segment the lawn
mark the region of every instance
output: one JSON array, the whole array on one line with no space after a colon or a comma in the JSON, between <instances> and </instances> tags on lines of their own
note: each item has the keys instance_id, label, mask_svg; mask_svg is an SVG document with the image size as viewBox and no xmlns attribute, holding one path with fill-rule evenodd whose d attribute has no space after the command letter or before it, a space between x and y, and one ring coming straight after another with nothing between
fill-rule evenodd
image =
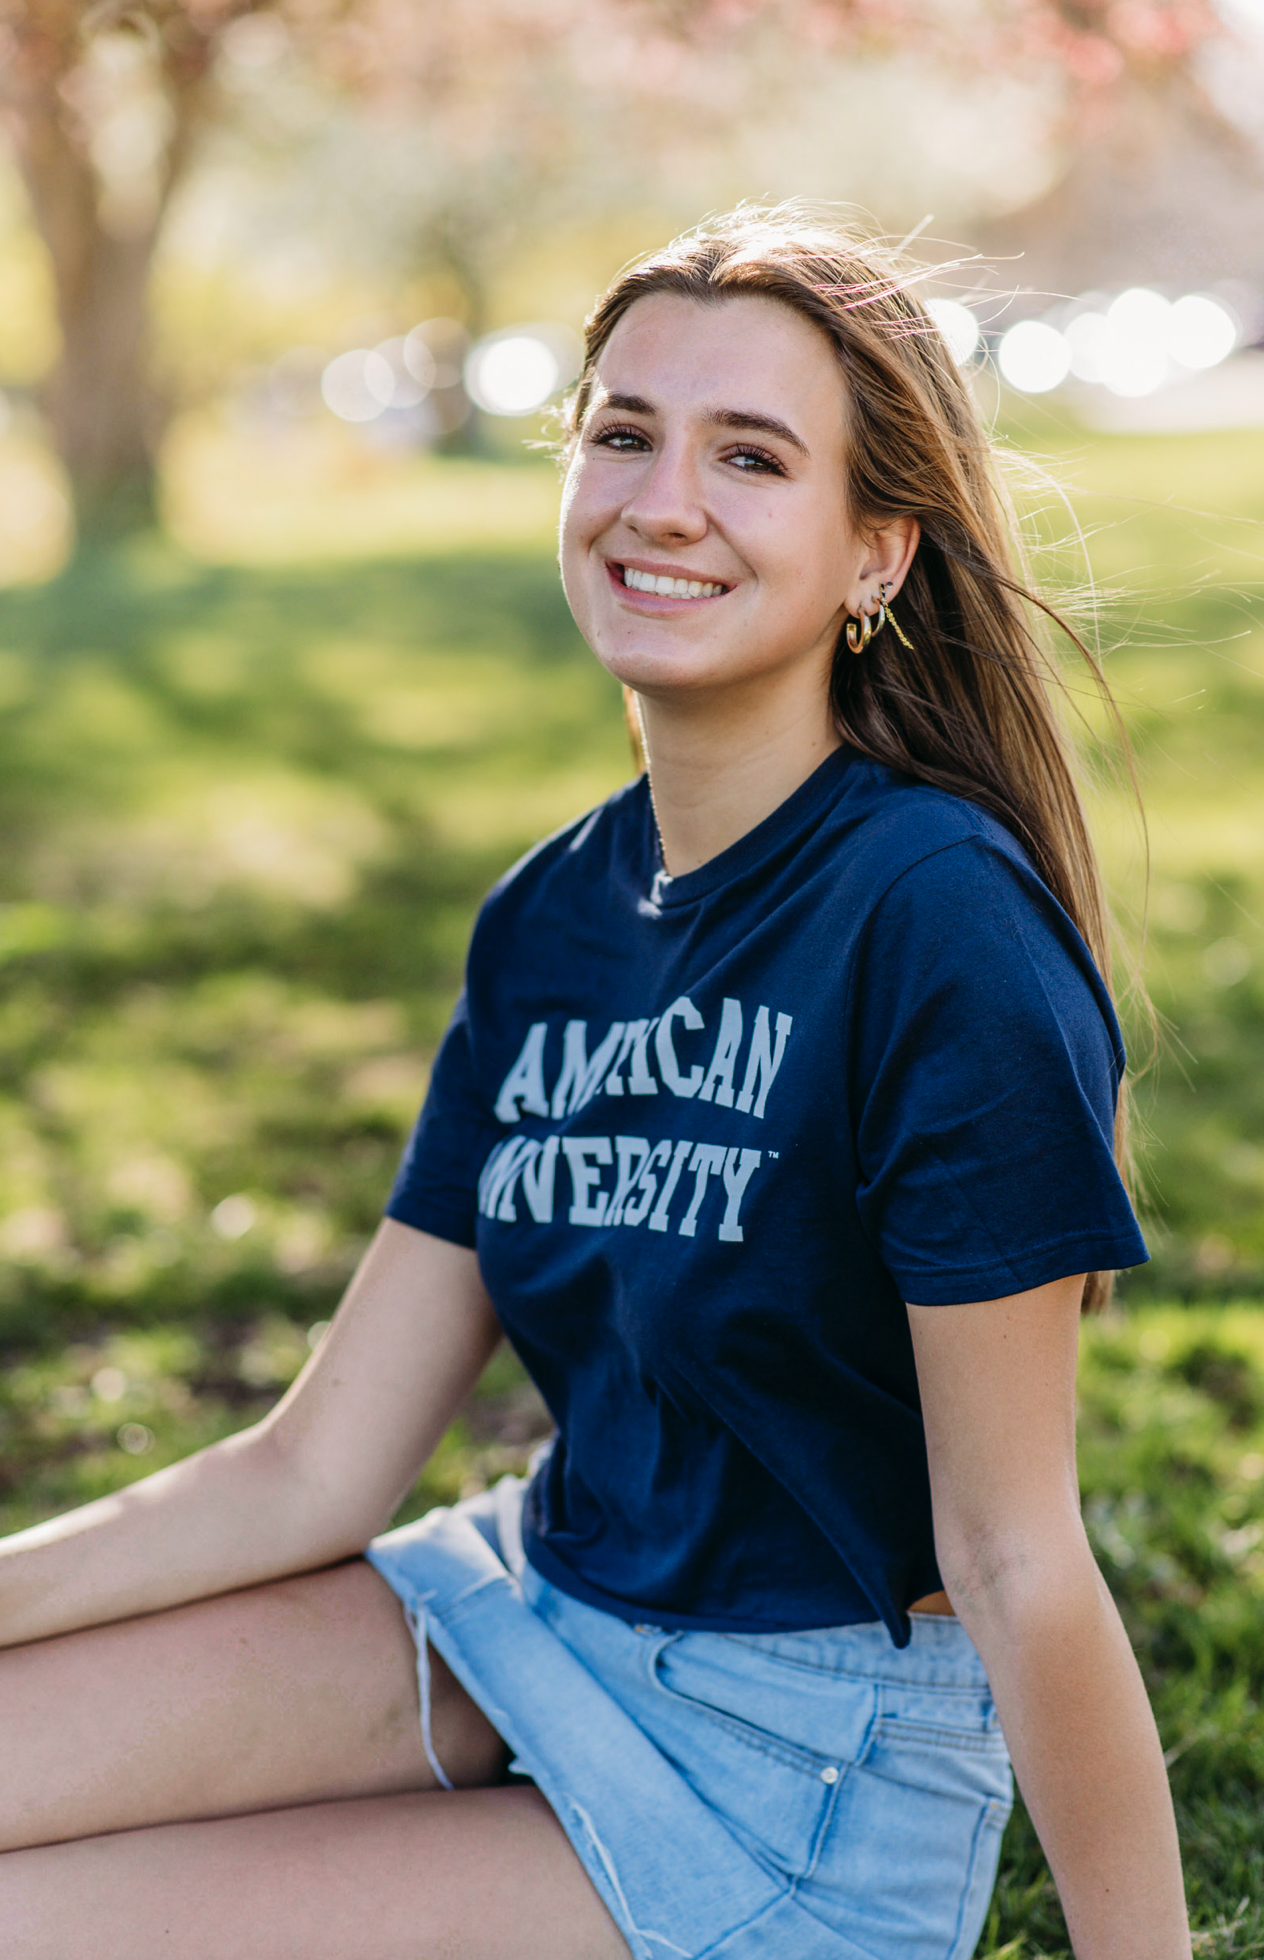
<instances>
[{"instance_id":1,"label":"lawn","mask_svg":"<svg viewBox=\"0 0 1264 1960\"><path fill-rule=\"evenodd\" d=\"M302 1365L372 1229L459 979L464 942L478 896L523 847L619 783L629 770L618 695L576 639L550 561L556 489L547 465L377 459L309 435L278 445L191 423L172 450L169 535L81 559L55 579L0 589L0 1073L0 1530L110 1489L256 1417ZM1156 1259L1124 1287L1125 1311L1086 1334L1081 1428L1086 1516L1153 1689L1181 1812L1202 1953L1264 1956L1264 1855L1257 1823L1264 1778L1264 1111L1264 865L1259 854L1264 657L1260 615L1264 450L1256 436L1091 439L1050 417L1026 433L1072 483L1099 579L1109 672L1126 709L1148 811L1153 872L1143 962L1160 1020L1160 1056L1140 1085L1146 1211ZM543 1427L538 1400L501 1355L425 1472L402 1516L519 1467ZM1067 1950L1043 1865L1021 1816L1012 1824L985 1953L1031 1960ZM1142 849L1122 791L1103 780L1094 807L1134 951L1141 949ZM1055 576L1082 578L1057 499L1029 500ZM1087 747L1097 755L1102 724L1090 707Z\"/></svg>"}]
</instances>

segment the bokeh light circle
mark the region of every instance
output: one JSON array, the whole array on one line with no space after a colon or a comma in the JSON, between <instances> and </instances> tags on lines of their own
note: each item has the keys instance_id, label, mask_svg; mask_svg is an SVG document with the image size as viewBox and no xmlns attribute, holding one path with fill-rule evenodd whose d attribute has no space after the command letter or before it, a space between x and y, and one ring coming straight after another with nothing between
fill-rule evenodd
<instances>
[{"instance_id":1,"label":"bokeh light circle","mask_svg":"<svg viewBox=\"0 0 1264 1960\"><path fill-rule=\"evenodd\" d=\"M424 399L427 391L408 362L408 342L406 336L395 336L380 342L375 351L386 365L389 375L389 384L383 406L399 409L416 408ZM386 386L386 379L375 364L372 371L366 373L366 384L371 394L378 395Z\"/></svg>"},{"instance_id":2,"label":"bokeh light circle","mask_svg":"<svg viewBox=\"0 0 1264 1960\"><path fill-rule=\"evenodd\" d=\"M1155 392L1168 378L1170 366L1166 349L1162 342L1108 331L1101 351L1098 378L1116 397L1137 399Z\"/></svg>"},{"instance_id":3,"label":"bokeh light circle","mask_svg":"<svg viewBox=\"0 0 1264 1960\"><path fill-rule=\"evenodd\" d=\"M1139 398L1155 392L1168 379L1170 367L1167 342L1172 305L1165 297L1149 288L1135 286L1120 293L1105 310L1105 332L1097 351L1098 381L1119 398Z\"/></svg>"},{"instance_id":4,"label":"bokeh light circle","mask_svg":"<svg viewBox=\"0 0 1264 1960\"><path fill-rule=\"evenodd\" d=\"M1036 320L1027 320L1015 324L1002 336L996 356L1002 376L1013 387L1023 393L1036 394L1047 392L1059 386L1070 371L1072 356L1071 344L1064 335L1048 323Z\"/></svg>"},{"instance_id":5,"label":"bokeh light circle","mask_svg":"<svg viewBox=\"0 0 1264 1960\"><path fill-rule=\"evenodd\" d=\"M416 383L423 396L436 384L437 365L434 353L418 328L415 328L400 340L400 350L403 366Z\"/></svg>"},{"instance_id":6,"label":"bokeh light circle","mask_svg":"<svg viewBox=\"0 0 1264 1960\"><path fill-rule=\"evenodd\" d=\"M1237 340L1237 325L1229 311L1217 301L1201 295L1187 294L1173 303L1166 324L1166 341L1168 352L1183 367L1200 371L1217 365L1232 352Z\"/></svg>"},{"instance_id":7,"label":"bokeh light circle","mask_svg":"<svg viewBox=\"0 0 1264 1960\"><path fill-rule=\"evenodd\" d=\"M1122 339L1143 343L1153 342L1162 345L1166 334L1171 305L1162 295L1148 288L1134 287L1121 292L1107 307L1106 317L1112 332Z\"/></svg>"},{"instance_id":8,"label":"bokeh light circle","mask_svg":"<svg viewBox=\"0 0 1264 1960\"><path fill-rule=\"evenodd\" d=\"M972 310L963 303L949 298L935 298L927 302L927 311L944 340L955 363L964 367L972 358L980 345L981 333L978 321Z\"/></svg>"},{"instance_id":9,"label":"bokeh light circle","mask_svg":"<svg viewBox=\"0 0 1264 1960\"><path fill-rule=\"evenodd\" d=\"M391 401L395 386L395 375L389 361L376 349L356 348L337 356L326 366L321 379L321 393L327 407L343 420L354 423L368 422L379 416Z\"/></svg>"},{"instance_id":10,"label":"bokeh light circle","mask_svg":"<svg viewBox=\"0 0 1264 1960\"><path fill-rule=\"evenodd\" d=\"M1094 310L1088 310L1072 318L1065 328L1065 336L1071 349L1070 372L1076 379L1091 383L1101 383L1106 344L1110 336L1109 324L1104 313Z\"/></svg>"},{"instance_id":11,"label":"bokeh light circle","mask_svg":"<svg viewBox=\"0 0 1264 1960\"><path fill-rule=\"evenodd\" d=\"M464 379L467 392L479 408L494 416L514 417L529 414L543 406L555 391L563 374L557 353L541 336L525 331L511 331L476 342L464 364Z\"/></svg>"}]
</instances>

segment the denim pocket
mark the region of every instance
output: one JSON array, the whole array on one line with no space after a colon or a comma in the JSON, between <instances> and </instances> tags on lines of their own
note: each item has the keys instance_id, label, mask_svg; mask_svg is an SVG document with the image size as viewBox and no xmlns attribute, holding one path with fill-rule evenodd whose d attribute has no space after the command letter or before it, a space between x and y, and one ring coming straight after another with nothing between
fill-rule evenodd
<instances>
[{"instance_id":1,"label":"denim pocket","mask_svg":"<svg viewBox=\"0 0 1264 1960\"><path fill-rule=\"evenodd\" d=\"M690 1785L769 1871L795 1881L812 1870L836 1792L846 1772L845 1758L806 1745L801 1736L813 1726L804 1710L796 1708L783 1680L770 1679L767 1668L723 1634L687 1633L659 1637L647 1654L649 1676L658 1693L646 1714L653 1739ZM872 1684L834 1680L828 1686L835 1738L848 1729L855 1749L861 1748L877 1702ZM812 1682L803 1691L815 1702L825 1684Z\"/></svg>"},{"instance_id":2,"label":"denim pocket","mask_svg":"<svg viewBox=\"0 0 1264 1960\"><path fill-rule=\"evenodd\" d=\"M881 1708L863 1753L841 1784L817 1866L803 1897L811 1910L877 1960L967 1960L979 1937L993 1886L1003 1830L1013 1796L1008 1756L986 1698L959 1692L883 1693Z\"/></svg>"},{"instance_id":3,"label":"denim pocket","mask_svg":"<svg viewBox=\"0 0 1264 1960\"><path fill-rule=\"evenodd\" d=\"M877 1716L859 1766L901 1785L951 1797L1010 1802L1012 1787L1007 1750L989 1694L967 1691L883 1687Z\"/></svg>"}]
</instances>

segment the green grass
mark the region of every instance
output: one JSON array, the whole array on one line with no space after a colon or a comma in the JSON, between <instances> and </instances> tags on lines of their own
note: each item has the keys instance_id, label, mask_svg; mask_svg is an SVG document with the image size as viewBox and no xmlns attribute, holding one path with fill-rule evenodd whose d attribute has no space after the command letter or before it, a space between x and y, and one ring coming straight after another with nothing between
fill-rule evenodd
<instances>
[{"instance_id":1,"label":"green grass","mask_svg":"<svg viewBox=\"0 0 1264 1960\"><path fill-rule=\"evenodd\" d=\"M579 647L544 553L470 552L435 561L363 561L297 570L204 566L149 545L78 564L53 585L0 594L0 1190L9 1216L0 1227L0 1340L55 1344L106 1317L116 1326L278 1308L314 1319L328 1309L373 1224L458 981L471 915L481 891L535 837L610 790L628 770L617 692ZM232 1194L250 1199L257 1221L236 1240L217 1237L210 1213Z\"/></svg>"},{"instance_id":2,"label":"green grass","mask_svg":"<svg viewBox=\"0 0 1264 1960\"><path fill-rule=\"evenodd\" d=\"M173 449L170 507L176 536L82 559L56 579L0 592L0 1531L109 1490L257 1417L299 1368L373 1228L453 995L477 898L518 851L625 778L628 758L617 693L579 643L558 590L549 537L555 491L544 465L363 463L350 451L271 454L192 427ZM1264 1957L1264 1718L1264 1195L1264 888L1258 755L1264 742L1264 636L1259 627L1264 460L1257 437L1093 440L1047 419L1035 439L1074 483L1103 583L1111 677L1127 709L1148 806L1154 869L1145 970L1164 1026L1161 1057L1140 1088L1152 1268L1124 1285L1126 1314L1087 1331L1081 1428L1086 1516L1153 1692L1180 1810L1201 1953ZM403 1517L521 1466L544 1425L539 1399L500 1356L409 1497ZM985 1953L1031 1960L1067 1951L1045 1866L1021 1812L1011 1826ZM1136 942L1140 849L1125 797L1107 785L1095 803L1105 856ZM1037 522L1049 538L1064 524L1052 502Z\"/></svg>"},{"instance_id":3,"label":"green grass","mask_svg":"<svg viewBox=\"0 0 1264 1960\"><path fill-rule=\"evenodd\" d=\"M1264 1294L1264 1073L1264 774L1264 448L1254 430L1198 437L1092 437L1032 408L1026 437L1070 491L1092 564L1108 678L1123 709L1135 753L1148 830L1149 884L1144 844L1127 787L1106 781L1095 801L1096 828L1126 936L1139 956L1160 1024L1159 1056L1138 1087L1146 1220L1155 1256L1151 1267L1128 1280L1129 1297L1211 1299ZM1085 557L1061 502L1046 494L1032 528L1050 549L1046 569L1070 588L1085 579ZM1147 1053L1150 1034L1137 1014L1126 1016L1133 1054ZM1102 720L1086 701L1091 729Z\"/></svg>"},{"instance_id":4,"label":"green grass","mask_svg":"<svg viewBox=\"0 0 1264 1960\"><path fill-rule=\"evenodd\" d=\"M1199 1953L1264 1956L1264 1836L1258 1828L1264 1773L1264 1308L1141 1309L1086 1327L1081 1361L1080 1470L1088 1532L1143 1669L1169 1761L1184 1849L1193 1922L1207 1937ZM1029 1822L1019 1806L1007 1832L1001 1876L981 1954L1063 1960L1070 1952L1053 1888Z\"/></svg>"}]
</instances>

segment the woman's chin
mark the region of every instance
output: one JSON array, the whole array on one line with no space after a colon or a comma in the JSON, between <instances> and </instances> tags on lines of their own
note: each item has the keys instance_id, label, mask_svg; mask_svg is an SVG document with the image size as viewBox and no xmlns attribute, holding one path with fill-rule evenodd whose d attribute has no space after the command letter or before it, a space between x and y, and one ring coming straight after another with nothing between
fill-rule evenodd
<instances>
[{"instance_id":1,"label":"woman's chin","mask_svg":"<svg viewBox=\"0 0 1264 1960\"><path fill-rule=\"evenodd\" d=\"M617 630L596 633L588 640L599 661L615 679L639 692L689 692L730 685L750 676L742 670L749 665L749 649L699 641L690 644L684 635L667 632L656 626L647 631L629 632L621 625Z\"/></svg>"},{"instance_id":2,"label":"woman's chin","mask_svg":"<svg viewBox=\"0 0 1264 1960\"><path fill-rule=\"evenodd\" d=\"M683 659L677 655L655 652L631 654L622 649L616 658L607 658L598 654L609 673L625 687L654 699L684 698L731 686L736 677L730 667L717 660Z\"/></svg>"}]
</instances>

